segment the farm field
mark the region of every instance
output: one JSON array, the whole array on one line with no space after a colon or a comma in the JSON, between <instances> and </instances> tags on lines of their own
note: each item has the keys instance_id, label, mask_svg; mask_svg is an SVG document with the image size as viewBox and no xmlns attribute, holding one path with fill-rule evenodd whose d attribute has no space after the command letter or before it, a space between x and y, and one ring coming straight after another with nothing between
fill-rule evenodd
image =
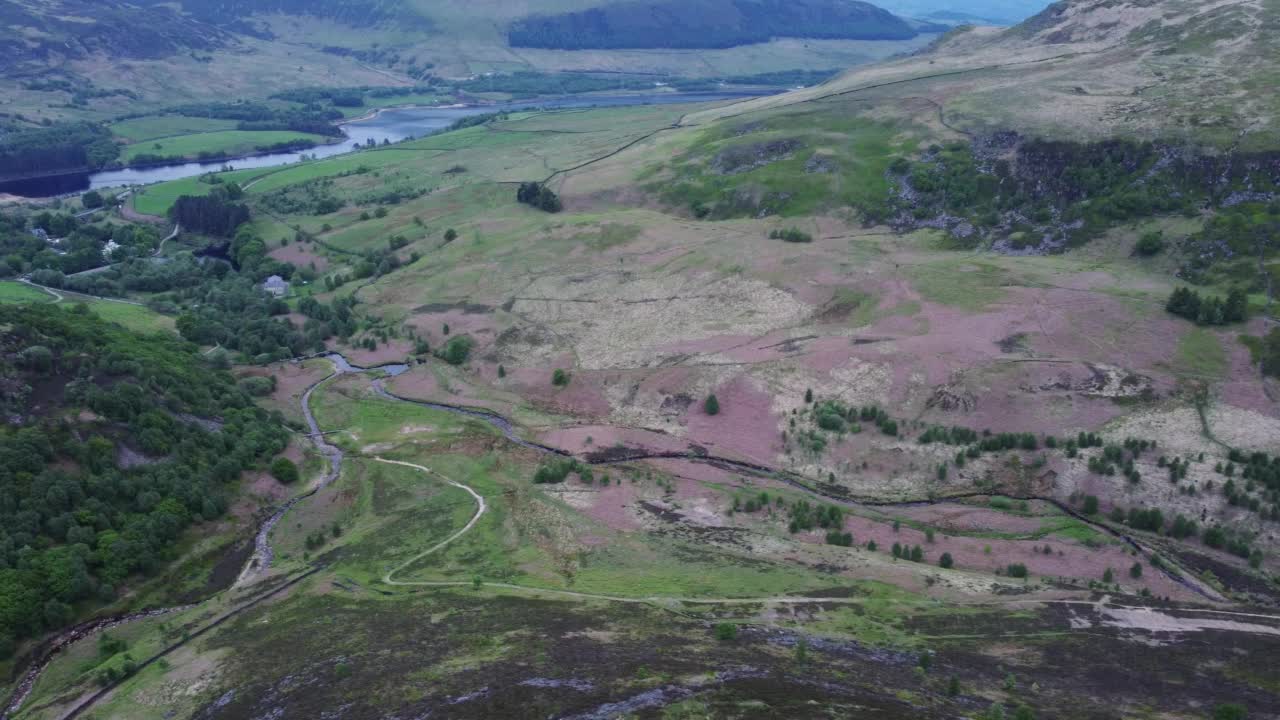
<instances>
[{"instance_id":1,"label":"farm field","mask_svg":"<svg viewBox=\"0 0 1280 720\"><path fill-rule=\"evenodd\" d=\"M159 115L121 121L110 126L111 132L116 136L134 143L199 133L210 133L234 130L237 123L232 120L187 117L179 115Z\"/></svg>"},{"instance_id":2,"label":"farm field","mask_svg":"<svg viewBox=\"0 0 1280 720\"><path fill-rule=\"evenodd\" d=\"M122 161L129 162L141 155L151 155L192 159L198 158L201 154L224 154L230 158L260 152L262 148L282 143L305 141L321 144L327 141L323 136L311 134L285 131L255 131L219 130L155 138L138 141L126 147L122 155Z\"/></svg>"}]
</instances>

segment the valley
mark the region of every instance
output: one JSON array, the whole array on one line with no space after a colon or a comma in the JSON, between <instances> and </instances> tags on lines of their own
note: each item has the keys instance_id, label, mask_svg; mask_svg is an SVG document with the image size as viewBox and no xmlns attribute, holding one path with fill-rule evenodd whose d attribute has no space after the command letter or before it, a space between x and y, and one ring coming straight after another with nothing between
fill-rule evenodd
<instances>
[{"instance_id":1,"label":"valley","mask_svg":"<svg viewBox=\"0 0 1280 720\"><path fill-rule=\"evenodd\" d=\"M5 720L84 718L1092 718L1280 718L1280 422L1280 157L1272 108L1276 3L1069 0L1008 28L964 25L926 33L948 13L921 3L898 40L778 36L738 46L634 47L675 9L640 3L479 4L474 17L426 3L373 3L358 16L275 3L280 14L184 0L182 20L209 24L213 72L232 43L327 43L326 28L360 27L405 49L440 34L524 59L492 76L398 85L280 80L246 99L146 105L135 118L80 108L41 151L72 162L99 155L104 136L126 157L247 151L264 142L317 142L253 160L132 169L82 168L91 192L11 201L0 216L0 410L11 420L0 432L0 692ZM857 42L916 42L909 53L827 74L825 48ZM649 60L718 56L734 71L682 72L663 88L636 79ZM553 57L628 68L617 89L556 75ZM410 58L323 51L337 61L406 75ZM589 28L578 51L547 47L568 28ZM799 44L806 56L778 64L778 48ZM1017 3L992 3L970 11L1018 13ZM502 22L531 36L507 46ZM476 63L463 54L419 71Z\"/></svg>"}]
</instances>

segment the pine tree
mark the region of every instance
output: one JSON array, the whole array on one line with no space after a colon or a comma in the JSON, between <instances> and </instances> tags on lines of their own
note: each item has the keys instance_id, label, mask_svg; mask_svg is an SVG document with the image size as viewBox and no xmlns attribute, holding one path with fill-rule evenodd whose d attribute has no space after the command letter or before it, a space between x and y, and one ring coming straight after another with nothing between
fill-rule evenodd
<instances>
[{"instance_id":1,"label":"pine tree","mask_svg":"<svg viewBox=\"0 0 1280 720\"><path fill-rule=\"evenodd\" d=\"M718 400L713 393L706 398L704 405L704 409L707 415L714 416L718 414L720 410Z\"/></svg>"}]
</instances>

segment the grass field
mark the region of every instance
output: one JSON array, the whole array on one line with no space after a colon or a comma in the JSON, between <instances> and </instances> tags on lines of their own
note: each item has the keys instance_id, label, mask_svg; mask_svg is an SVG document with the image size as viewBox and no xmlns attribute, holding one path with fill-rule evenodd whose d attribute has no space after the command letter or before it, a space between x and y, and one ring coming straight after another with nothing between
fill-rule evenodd
<instances>
[{"instance_id":1,"label":"grass field","mask_svg":"<svg viewBox=\"0 0 1280 720\"><path fill-rule=\"evenodd\" d=\"M1228 366L1228 361L1221 340L1215 332L1207 328L1192 327L1178 341L1175 365L1180 371L1208 378L1221 378Z\"/></svg>"},{"instance_id":2,"label":"grass field","mask_svg":"<svg viewBox=\"0 0 1280 720\"><path fill-rule=\"evenodd\" d=\"M250 131L225 130L167 137L135 143L125 147L122 154L122 160L127 163L142 154L195 159L202 153L224 153L231 158L259 152L259 148L279 143L298 141L310 141L320 145L328 139L318 135L286 131Z\"/></svg>"},{"instance_id":3,"label":"grass field","mask_svg":"<svg viewBox=\"0 0 1280 720\"><path fill-rule=\"evenodd\" d=\"M108 321L117 323L135 332L174 332L175 323L174 319L160 314L145 307L113 301L90 299L69 293L60 304L65 308L70 308L81 302L87 304L91 311ZM38 288L11 281L0 281L0 303L47 303L56 300L53 296Z\"/></svg>"},{"instance_id":4,"label":"grass field","mask_svg":"<svg viewBox=\"0 0 1280 720\"><path fill-rule=\"evenodd\" d=\"M113 134L132 143L140 143L161 138L171 138L177 136L233 130L237 126L237 121L205 118L194 118L176 115L161 115L137 118L116 123L109 127Z\"/></svg>"},{"instance_id":5,"label":"grass field","mask_svg":"<svg viewBox=\"0 0 1280 720\"><path fill-rule=\"evenodd\" d=\"M175 332L175 318L160 314L146 307L105 300L89 300L87 303L91 311L108 321L117 323L131 330L144 333L155 332ZM75 296L71 296L63 303L73 303L79 299Z\"/></svg>"},{"instance_id":6,"label":"grass field","mask_svg":"<svg viewBox=\"0 0 1280 720\"><path fill-rule=\"evenodd\" d=\"M12 281L0 281L0 303L33 303L50 302L54 300L53 296L42 290L25 284Z\"/></svg>"}]
</instances>

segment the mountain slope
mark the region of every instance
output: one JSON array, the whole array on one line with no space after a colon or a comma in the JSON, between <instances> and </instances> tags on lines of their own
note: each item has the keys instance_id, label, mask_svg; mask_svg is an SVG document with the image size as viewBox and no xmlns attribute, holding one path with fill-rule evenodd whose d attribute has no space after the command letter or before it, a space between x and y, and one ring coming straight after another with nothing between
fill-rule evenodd
<instances>
[{"instance_id":1,"label":"mountain slope","mask_svg":"<svg viewBox=\"0 0 1280 720\"><path fill-rule=\"evenodd\" d=\"M1005 130L1063 138L1084 139L1114 136L1173 139L1221 147L1271 147L1280 144L1277 123L1280 100L1271 89L1280 73L1280 4L1274 0L1130 2L1082 0L1057 3L1020 25L1010 29L962 28L940 39L926 51L904 59L851 70L823 86L732 108L732 113L790 105L825 98L862 94L884 97L925 97L940 104L945 124L965 132ZM712 111L692 119L706 121L726 111Z\"/></svg>"}]
</instances>

